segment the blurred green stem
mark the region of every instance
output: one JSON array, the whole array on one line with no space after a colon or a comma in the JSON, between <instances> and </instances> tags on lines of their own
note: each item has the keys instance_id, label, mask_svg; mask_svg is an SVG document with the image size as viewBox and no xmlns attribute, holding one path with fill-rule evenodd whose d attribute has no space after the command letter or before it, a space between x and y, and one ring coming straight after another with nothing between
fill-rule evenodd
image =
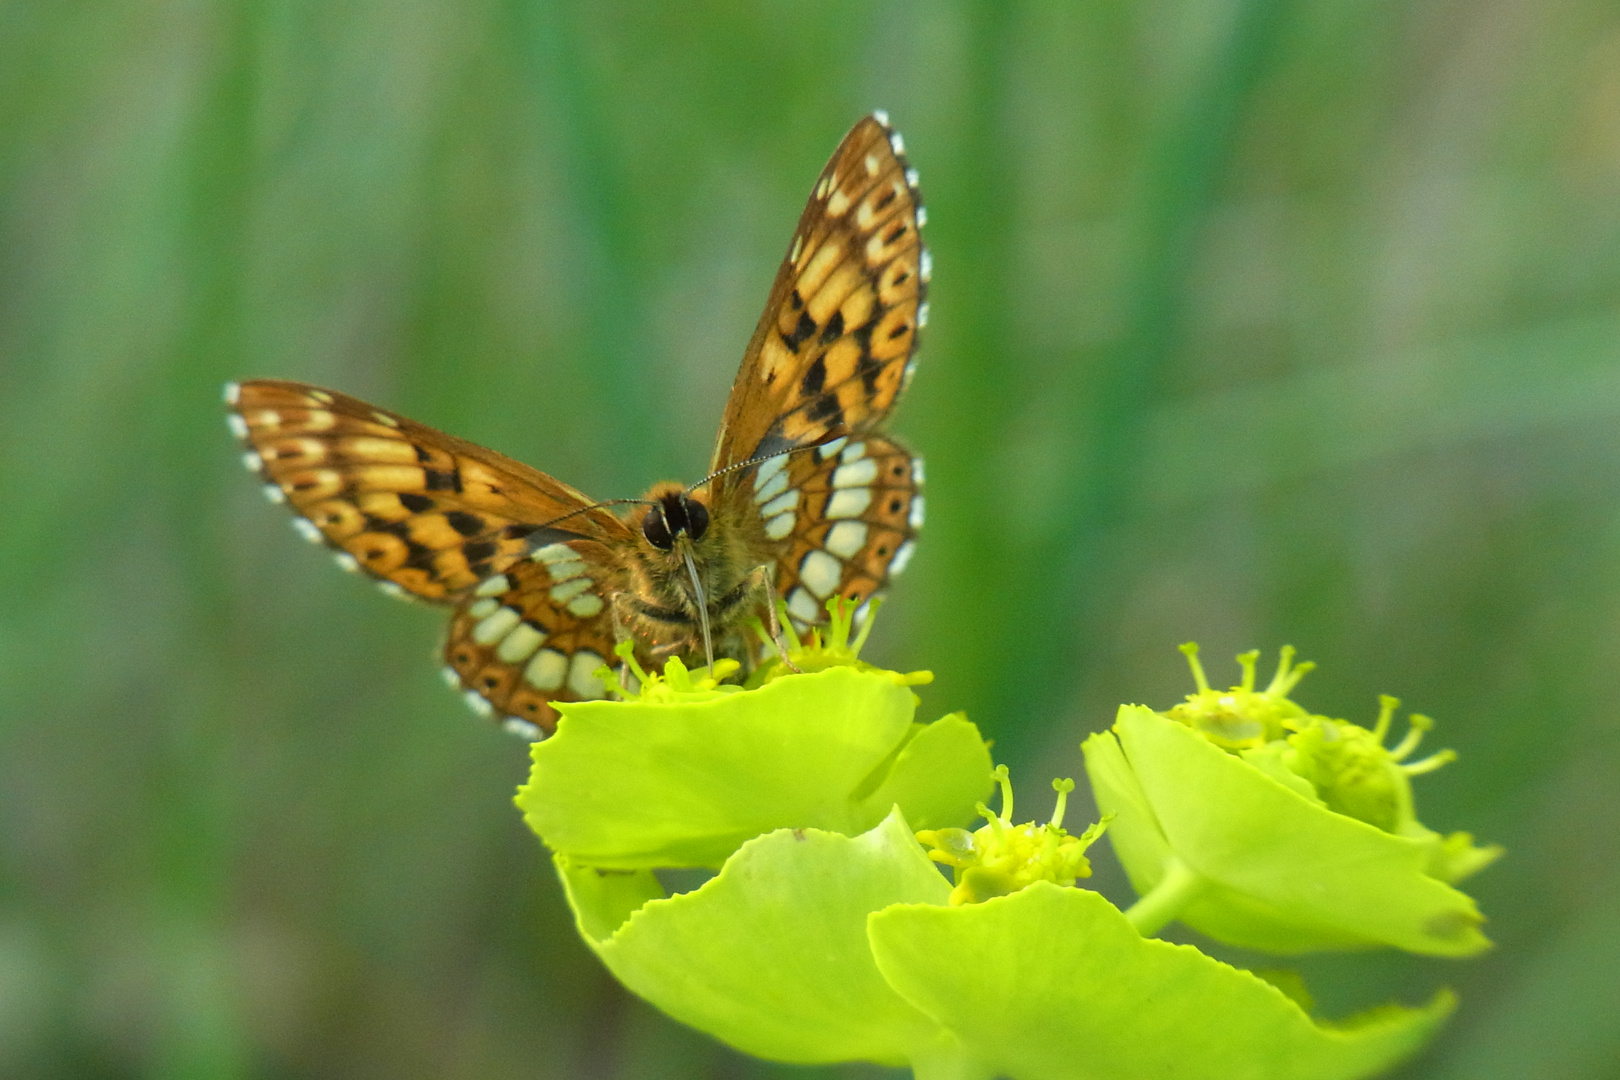
<instances>
[{"instance_id":1,"label":"blurred green stem","mask_svg":"<svg viewBox=\"0 0 1620 1080\"><path fill-rule=\"evenodd\" d=\"M1171 856L1159 883L1125 912L1126 917L1144 938L1156 934L1172 921L1204 892L1211 882L1177 857Z\"/></svg>"}]
</instances>

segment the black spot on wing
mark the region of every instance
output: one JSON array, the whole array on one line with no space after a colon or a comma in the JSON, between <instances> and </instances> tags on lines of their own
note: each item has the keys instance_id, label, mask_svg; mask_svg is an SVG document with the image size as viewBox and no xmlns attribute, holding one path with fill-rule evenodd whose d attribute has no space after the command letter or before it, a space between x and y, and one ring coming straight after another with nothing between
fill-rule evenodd
<instances>
[{"instance_id":1,"label":"black spot on wing","mask_svg":"<svg viewBox=\"0 0 1620 1080\"><path fill-rule=\"evenodd\" d=\"M815 400L809 408L807 414L812 421L833 421L833 427L842 426L842 410L836 394L825 394Z\"/></svg>"},{"instance_id":2,"label":"black spot on wing","mask_svg":"<svg viewBox=\"0 0 1620 1080\"><path fill-rule=\"evenodd\" d=\"M445 513L445 519L455 531L464 536L471 536L476 535L485 529L485 521L477 515L463 511L456 510Z\"/></svg>"},{"instance_id":3,"label":"black spot on wing","mask_svg":"<svg viewBox=\"0 0 1620 1080\"><path fill-rule=\"evenodd\" d=\"M490 558L495 554L496 544L492 542L475 542L464 545L463 554L469 563L481 562Z\"/></svg>"},{"instance_id":4,"label":"black spot on wing","mask_svg":"<svg viewBox=\"0 0 1620 1080\"><path fill-rule=\"evenodd\" d=\"M461 481L458 470L453 469L448 472L425 468L423 472L426 489L430 491L453 491L459 494L462 490Z\"/></svg>"},{"instance_id":5,"label":"black spot on wing","mask_svg":"<svg viewBox=\"0 0 1620 1080\"><path fill-rule=\"evenodd\" d=\"M806 371L801 382L801 395L806 398L813 397L821 393L824 387L826 374L826 367L824 358L818 356Z\"/></svg>"},{"instance_id":6,"label":"black spot on wing","mask_svg":"<svg viewBox=\"0 0 1620 1080\"><path fill-rule=\"evenodd\" d=\"M801 312L794 330L789 334L783 336L783 340L790 350L797 352L804 342L810 338L818 329L816 322L807 312Z\"/></svg>"},{"instance_id":7,"label":"black spot on wing","mask_svg":"<svg viewBox=\"0 0 1620 1080\"><path fill-rule=\"evenodd\" d=\"M436 506L435 500L427 496L414 493L400 493L397 497L402 505L408 510L414 513L422 513L430 511Z\"/></svg>"},{"instance_id":8,"label":"black spot on wing","mask_svg":"<svg viewBox=\"0 0 1620 1080\"><path fill-rule=\"evenodd\" d=\"M827 324L823 329L820 336L820 342L826 343L834 340L842 335L844 331L844 320L842 310L833 313Z\"/></svg>"}]
</instances>

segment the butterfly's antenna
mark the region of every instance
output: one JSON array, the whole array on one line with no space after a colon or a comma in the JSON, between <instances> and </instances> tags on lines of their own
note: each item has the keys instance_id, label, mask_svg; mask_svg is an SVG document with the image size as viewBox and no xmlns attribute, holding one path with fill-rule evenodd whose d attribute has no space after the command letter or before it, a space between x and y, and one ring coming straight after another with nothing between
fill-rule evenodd
<instances>
[{"instance_id":1,"label":"butterfly's antenna","mask_svg":"<svg viewBox=\"0 0 1620 1080\"><path fill-rule=\"evenodd\" d=\"M832 440L826 439L820 442L757 456L724 467L715 471L687 488L683 494L690 494L698 488L720 477L735 471L746 469L777 457L786 457L812 449Z\"/></svg>"},{"instance_id":2,"label":"butterfly's antenna","mask_svg":"<svg viewBox=\"0 0 1620 1080\"><path fill-rule=\"evenodd\" d=\"M706 599L691 552L691 541L684 533L676 538L694 587L694 593L698 608L704 646L706 661L711 673L714 665L711 631Z\"/></svg>"},{"instance_id":3,"label":"butterfly's antenna","mask_svg":"<svg viewBox=\"0 0 1620 1080\"><path fill-rule=\"evenodd\" d=\"M568 513L541 523L537 528L548 528L560 522L595 509L609 506L626 504L651 505L653 500L637 498L620 498L607 500L579 508Z\"/></svg>"}]
</instances>

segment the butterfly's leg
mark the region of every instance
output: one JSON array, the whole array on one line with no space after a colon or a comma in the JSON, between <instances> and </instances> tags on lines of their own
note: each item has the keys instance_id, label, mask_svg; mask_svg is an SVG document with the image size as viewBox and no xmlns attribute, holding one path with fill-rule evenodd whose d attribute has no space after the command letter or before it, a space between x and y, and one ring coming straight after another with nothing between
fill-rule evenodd
<instances>
[{"instance_id":1,"label":"butterfly's leg","mask_svg":"<svg viewBox=\"0 0 1620 1080\"><path fill-rule=\"evenodd\" d=\"M621 618L621 604L627 602L627 594L623 592L614 592L610 605L611 623L616 646L628 641L633 643L633 638L625 628L625 620ZM619 667L619 681L621 689L629 693L631 673L629 662L621 660Z\"/></svg>"},{"instance_id":2,"label":"butterfly's leg","mask_svg":"<svg viewBox=\"0 0 1620 1080\"><path fill-rule=\"evenodd\" d=\"M772 567L768 565L761 565L754 568L745 580L750 589L760 596L766 613L767 629L772 642L775 646L779 657L789 670L796 673L801 671L791 659L784 643L781 624L778 617L777 608L778 598L770 577Z\"/></svg>"}]
</instances>

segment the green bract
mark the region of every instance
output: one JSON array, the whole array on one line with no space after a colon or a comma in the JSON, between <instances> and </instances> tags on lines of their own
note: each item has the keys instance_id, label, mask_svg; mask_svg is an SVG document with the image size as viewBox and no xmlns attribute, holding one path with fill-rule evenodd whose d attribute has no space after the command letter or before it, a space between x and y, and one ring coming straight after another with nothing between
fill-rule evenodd
<instances>
[{"instance_id":1,"label":"green bract","mask_svg":"<svg viewBox=\"0 0 1620 1080\"><path fill-rule=\"evenodd\" d=\"M808 674L779 674L755 691L720 685L672 660L663 676L640 674L641 690L630 700L562 703L556 734L533 747L531 777L516 798L527 822L552 850L580 864L617 869L719 865L744 841L777 828L816 827L853 836L874 826L897 804L917 827L964 825L989 790L990 756L974 725L957 713L927 725L913 722L917 699L908 687L928 675L904 676L860 664L848 639L851 610L838 606L824 645L819 634L792 654Z\"/></svg>"},{"instance_id":2,"label":"green bract","mask_svg":"<svg viewBox=\"0 0 1620 1080\"><path fill-rule=\"evenodd\" d=\"M898 813L856 839L817 830L782 830L746 843L715 877L695 891L666 899L650 873L602 872L558 860L584 938L623 983L673 1016L758 1056L803 1064L858 1059L912 1066L919 1077L1128 1080L1155 1077L1347 1078L1371 1075L1417 1048L1452 1008L1449 994L1420 1009L1383 1008L1347 1024L1318 1024L1272 985L1187 947L1141 938L1114 906L1096 894L1040 881L1012 895L960 907L947 906L949 887L929 863Z\"/></svg>"},{"instance_id":3,"label":"green bract","mask_svg":"<svg viewBox=\"0 0 1620 1080\"><path fill-rule=\"evenodd\" d=\"M1169 915L1222 941L1276 953L1389 945L1419 953L1458 956L1476 953L1490 944L1478 928L1482 920L1472 899L1432 875L1436 847L1426 840L1393 834L1333 810L1311 794L1309 782L1224 751L1190 727L1139 706L1122 707L1112 731L1091 736L1082 747L1099 809L1115 816L1109 828L1113 846L1145 904L1169 891L1175 902ZM1155 919L1143 916L1137 924L1156 930Z\"/></svg>"},{"instance_id":4,"label":"green bract","mask_svg":"<svg viewBox=\"0 0 1620 1080\"><path fill-rule=\"evenodd\" d=\"M626 918L626 909L658 887L650 874L612 876L558 861L585 940L625 985L673 1016L754 1055L804 1064L863 1059L896 1065L951 1049L944 1030L897 995L880 975L866 940L867 913L900 902L944 903L951 887L923 854L902 817L894 812L874 830L856 838L814 829L777 831L744 844L715 877L694 891L665 899L650 899Z\"/></svg>"},{"instance_id":5,"label":"green bract","mask_svg":"<svg viewBox=\"0 0 1620 1080\"><path fill-rule=\"evenodd\" d=\"M971 1058L1014 1080L1132 1080L1173 1076L1179 1080L1293 1080L1364 1077L1382 1070L1419 1048L1454 1007L1451 995L1443 992L1422 1009L1383 1007L1338 1025L1314 1022L1292 999L1262 979L1208 957L1194 948L1141 937L1118 910L1095 892L1038 882L1015 894L960 908L902 904L874 914L868 924L878 968L902 997L956 1035Z\"/></svg>"}]
</instances>

